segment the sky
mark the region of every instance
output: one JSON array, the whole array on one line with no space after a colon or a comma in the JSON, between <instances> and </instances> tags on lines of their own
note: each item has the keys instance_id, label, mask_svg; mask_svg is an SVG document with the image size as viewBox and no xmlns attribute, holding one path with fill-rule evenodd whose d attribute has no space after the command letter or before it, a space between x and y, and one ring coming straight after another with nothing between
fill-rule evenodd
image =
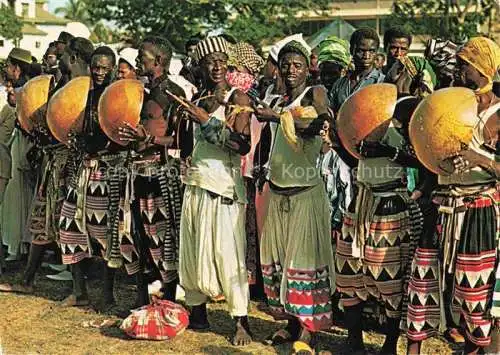
<instances>
[{"instance_id":1,"label":"sky","mask_svg":"<svg viewBox=\"0 0 500 355\"><path fill-rule=\"evenodd\" d=\"M55 8L63 6L66 2L66 0L49 0L48 3L49 8L50 12L54 13Z\"/></svg>"}]
</instances>

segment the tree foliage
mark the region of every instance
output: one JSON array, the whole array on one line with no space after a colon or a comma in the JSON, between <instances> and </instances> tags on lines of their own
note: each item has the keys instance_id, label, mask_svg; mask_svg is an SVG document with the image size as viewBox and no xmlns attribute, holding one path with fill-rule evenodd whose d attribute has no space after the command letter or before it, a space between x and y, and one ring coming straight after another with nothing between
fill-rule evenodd
<instances>
[{"instance_id":1,"label":"tree foliage","mask_svg":"<svg viewBox=\"0 0 500 355\"><path fill-rule=\"evenodd\" d=\"M491 20L495 13L496 0L394 0L393 13L389 18L389 26L399 26L414 34L425 34L434 37L438 37L450 39L456 42L464 42L466 39L479 33L479 26Z\"/></svg>"},{"instance_id":2,"label":"tree foliage","mask_svg":"<svg viewBox=\"0 0 500 355\"><path fill-rule=\"evenodd\" d=\"M184 41L191 36L206 32L210 30L221 29L241 40L256 43L263 39L291 33L297 21L294 16L299 10L318 11L327 6L330 1L325 0L198 0L86 0L92 18L105 20L114 22L118 27L130 35L132 41L137 41L146 33L166 36L174 45L178 49L182 50Z\"/></svg>"},{"instance_id":3,"label":"tree foliage","mask_svg":"<svg viewBox=\"0 0 500 355\"><path fill-rule=\"evenodd\" d=\"M9 6L0 3L0 36L1 36L8 40L19 41L22 37L22 29L23 25L20 19L16 15L13 9Z\"/></svg>"},{"instance_id":4,"label":"tree foliage","mask_svg":"<svg viewBox=\"0 0 500 355\"><path fill-rule=\"evenodd\" d=\"M232 3L232 11L238 15L227 23L227 31L239 39L255 44L267 39L271 40L278 37L282 37L296 32L300 21L295 17L301 12L306 12L310 15L321 15L331 4L332 0L262 0L258 1L252 0L237 0Z\"/></svg>"},{"instance_id":5,"label":"tree foliage","mask_svg":"<svg viewBox=\"0 0 500 355\"><path fill-rule=\"evenodd\" d=\"M55 9L55 14L61 14L67 19L83 23L87 25L91 25L91 22L86 2L83 0L67 0L65 6L59 7Z\"/></svg>"}]
</instances>

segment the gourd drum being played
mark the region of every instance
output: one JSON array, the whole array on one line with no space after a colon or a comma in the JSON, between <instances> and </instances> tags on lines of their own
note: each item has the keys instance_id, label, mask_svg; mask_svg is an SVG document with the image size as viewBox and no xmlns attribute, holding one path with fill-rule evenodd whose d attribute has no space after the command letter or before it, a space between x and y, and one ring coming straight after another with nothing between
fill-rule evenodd
<instances>
[{"instance_id":1,"label":"gourd drum being played","mask_svg":"<svg viewBox=\"0 0 500 355\"><path fill-rule=\"evenodd\" d=\"M84 118L88 95L91 83L91 77L77 77L68 82L65 86L58 90L49 101L47 113L47 123L50 130L54 137L61 142L68 145L68 134L72 132L75 133L81 133L83 128Z\"/></svg>"},{"instance_id":2,"label":"gourd drum being played","mask_svg":"<svg viewBox=\"0 0 500 355\"><path fill-rule=\"evenodd\" d=\"M419 104L410 121L409 130L410 140L415 150L417 157L426 168L437 174L448 175L454 171L450 159L461 150L468 147L472 139L474 127L476 126L478 119L477 111L478 105L475 94L472 90L465 88L453 87L439 90L428 96Z\"/></svg>"},{"instance_id":3,"label":"gourd drum being played","mask_svg":"<svg viewBox=\"0 0 500 355\"><path fill-rule=\"evenodd\" d=\"M342 143L349 153L358 159L362 158L357 151L357 147L362 140L379 141L385 134L395 110L397 99L397 87L392 84L382 83L369 85L359 90L353 94L344 102L339 111L337 119L337 128L339 137Z\"/></svg>"},{"instance_id":4,"label":"gourd drum being played","mask_svg":"<svg viewBox=\"0 0 500 355\"><path fill-rule=\"evenodd\" d=\"M18 94L16 100L16 111L18 120L20 125L23 130L29 133L39 128L46 128L46 116L50 90L54 87L54 77L51 75L40 75L26 82Z\"/></svg>"},{"instance_id":5,"label":"gourd drum being played","mask_svg":"<svg viewBox=\"0 0 500 355\"><path fill-rule=\"evenodd\" d=\"M123 146L127 145L129 142L125 141L121 141L118 132L119 128L124 126L125 122L129 124L133 127L136 127L140 120L140 114L142 107L144 96L144 85L139 80L129 79L122 79L113 83L108 86L100 97L98 109L99 123L104 133L114 142Z\"/></svg>"}]
</instances>

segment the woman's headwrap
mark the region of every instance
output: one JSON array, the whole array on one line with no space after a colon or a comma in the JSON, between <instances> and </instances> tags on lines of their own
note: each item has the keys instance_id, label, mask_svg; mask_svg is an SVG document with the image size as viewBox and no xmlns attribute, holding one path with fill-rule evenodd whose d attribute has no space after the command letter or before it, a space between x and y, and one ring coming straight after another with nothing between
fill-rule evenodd
<instances>
[{"instance_id":1,"label":"woman's headwrap","mask_svg":"<svg viewBox=\"0 0 500 355\"><path fill-rule=\"evenodd\" d=\"M196 58L197 61L201 61L205 57L210 54L218 52L224 53L224 54L228 55L229 51L229 45L227 41L222 37L218 36L208 37L198 43L195 50Z\"/></svg>"},{"instance_id":2,"label":"woman's headwrap","mask_svg":"<svg viewBox=\"0 0 500 355\"><path fill-rule=\"evenodd\" d=\"M500 65L500 47L493 41L485 37L475 37L471 39L458 51L457 56L471 65L487 78L489 85L491 85L494 77Z\"/></svg>"},{"instance_id":3,"label":"woman's headwrap","mask_svg":"<svg viewBox=\"0 0 500 355\"><path fill-rule=\"evenodd\" d=\"M242 66L248 69L250 73L254 76L258 75L265 63L262 57L258 55L253 46L244 42L240 42L230 48L228 65L235 66L235 67Z\"/></svg>"},{"instance_id":4,"label":"woman's headwrap","mask_svg":"<svg viewBox=\"0 0 500 355\"><path fill-rule=\"evenodd\" d=\"M427 43L425 54L426 59L430 62L436 72L440 74L448 77L453 78L456 65L456 53L459 47L454 43L448 40L434 39L430 39Z\"/></svg>"},{"instance_id":5,"label":"woman's headwrap","mask_svg":"<svg viewBox=\"0 0 500 355\"><path fill-rule=\"evenodd\" d=\"M280 51L278 57L278 63L284 55L291 52L295 53L299 53L303 55L306 59L307 64L309 67L310 63L311 49L306 43L302 43L298 41L293 40L285 45Z\"/></svg>"},{"instance_id":6,"label":"woman's headwrap","mask_svg":"<svg viewBox=\"0 0 500 355\"><path fill-rule=\"evenodd\" d=\"M351 57L349 47L349 42L332 35L328 37L324 40L318 45L319 52L318 57L318 63L319 65L324 62L333 62L340 65L344 68L347 68L351 61Z\"/></svg>"},{"instance_id":7,"label":"woman's headwrap","mask_svg":"<svg viewBox=\"0 0 500 355\"><path fill-rule=\"evenodd\" d=\"M429 62L425 59L421 57L409 56L404 56L399 59L411 77L414 78L421 75L421 82L426 86L428 90L432 93L437 83L436 75L432 67Z\"/></svg>"}]
</instances>

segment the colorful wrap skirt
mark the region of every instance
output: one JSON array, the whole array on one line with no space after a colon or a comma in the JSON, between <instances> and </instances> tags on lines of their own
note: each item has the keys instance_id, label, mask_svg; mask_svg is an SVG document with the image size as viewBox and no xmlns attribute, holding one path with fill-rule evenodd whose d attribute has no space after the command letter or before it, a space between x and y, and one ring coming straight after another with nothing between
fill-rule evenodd
<instances>
[{"instance_id":1,"label":"colorful wrap skirt","mask_svg":"<svg viewBox=\"0 0 500 355\"><path fill-rule=\"evenodd\" d=\"M67 190L72 173L72 165L70 160L70 152L68 148L64 146L58 146L46 151L42 164L42 174L35 190L35 196L31 208L30 218L28 224L33 242L38 243L47 243L59 240L59 221L62 205L67 194Z\"/></svg>"},{"instance_id":2,"label":"colorful wrap skirt","mask_svg":"<svg viewBox=\"0 0 500 355\"><path fill-rule=\"evenodd\" d=\"M500 286L498 278L498 258L500 215L499 211L500 191L499 186L460 187L444 188L437 192L434 200L439 206L439 215L434 246L419 247L412 264L412 274L409 286L409 297L410 301L407 318L407 337L414 341L421 341L446 329L446 321L443 296L447 291L451 293L451 311L455 323L463 324L468 340L481 347L489 346L491 339L491 333L494 317L500 317L498 306L494 300L494 289ZM453 275L453 282L447 283L448 275Z\"/></svg>"},{"instance_id":3,"label":"colorful wrap skirt","mask_svg":"<svg viewBox=\"0 0 500 355\"><path fill-rule=\"evenodd\" d=\"M126 228L123 211L124 201L122 197L126 188L126 183L129 179L128 170L124 165L126 152L114 154L104 154L95 159L84 158L70 184L67 195L62 207L59 225L60 229L60 245L62 252L64 264L73 264L93 255L100 255L106 260L109 267L118 268L124 264L129 274L136 272L139 268L139 257L135 248L130 227Z\"/></svg>"},{"instance_id":4,"label":"colorful wrap skirt","mask_svg":"<svg viewBox=\"0 0 500 355\"><path fill-rule=\"evenodd\" d=\"M378 187L368 187L358 182L358 189L344 217L342 232L338 237L336 255L336 286L341 295L340 303L344 307L354 306L373 297L385 308L385 316L395 319L400 318L404 305L404 286L406 282L412 254L417 245L420 236L422 224L422 215L417 205L411 200L405 187L399 182Z\"/></svg>"},{"instance_id":5,"label":"colorful wrap skirt","mask_svg":"<svg viewBox=\"0 0 500 355\"><path fill-rule=\"evenodd\" d=\"M331 296L334 291L335 280L334 265L331 239L329 206L325 190L321 183L304 191L289 196L277 193L271 189L267 216L264 225L261 243L261 264L264 282L264 289L267 296L271 315L276 319L289 319L295 316L303 326L311 331L317 331L330 328L332 324L332 309Z\"/></svg>"},{"instance_id":6,"label":"colorful wrap skirt","mask_svg":"<svg viewBox=\"0 0 500 355\"><path fill-rule=\"evenodd\" d=\"M150 160L136 161L132 163L132 175L134 179L134 196L138 203L141 223L147 240L141 244L146 245L152 259L160 272L164 282L169 282L177 278L180 226L183 191L180 175L180 161L170 157L167 163L161 163L158 156Z\"/></svg>"}]
</instances>

